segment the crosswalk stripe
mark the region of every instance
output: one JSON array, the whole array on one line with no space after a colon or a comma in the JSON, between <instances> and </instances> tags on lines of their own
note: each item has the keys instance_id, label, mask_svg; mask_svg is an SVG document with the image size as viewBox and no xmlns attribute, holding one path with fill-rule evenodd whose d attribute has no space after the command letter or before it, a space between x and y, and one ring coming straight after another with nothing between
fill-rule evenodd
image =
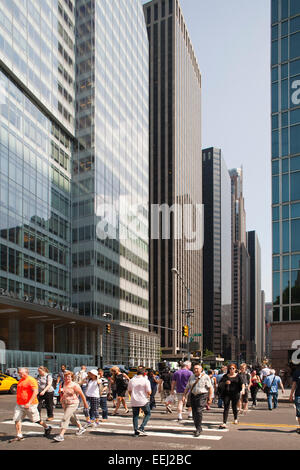
<instances>
[{"instance_id":1,"label":"crosswalk stripe","mask_svg":"<svg viewBox=\"0 0 300 470\"><path fill-rule=\"evenodd\" d=\"M170 437L178 439L192 439L197 439L218 440L222 439L222 436L207 435L202 435L196 438L192 435L188 434L176 434L176 430L177 431L186 431L193 432L195 428L188 428L166 427L169 431L174 430L175 432L148 432L148 428L150 429L154 429L154 426L147 426L147 435L154 437ZM89 428L89 431L93 433L101 433L122 434L126 434L132 437L133 431L128 431L125 429L114 429L108 426L116 426L121 424L115 423L105 423L105 428L101 429L103 423L101 423L100 427L96 428ZM40 428L40 424L24 421L22 424L23 426ZM2 424L12 425L15 424L13 420L8 420L1 423ZM53 430L60 430L60 426L52 425L51 426ZM45 434L42 432L31 432L34 434L41 435ZM74 426L69 428L69 430L73 430L78 429ZM203 429L203 431L217 431L217 430ZM129 425L121 425L124 427L128 427L132 428L132 426L128 424ZM218 430L219 431L225 431L223 430ZM162 431L162 429L159 430Z\"/></svg>"}]
</instances>

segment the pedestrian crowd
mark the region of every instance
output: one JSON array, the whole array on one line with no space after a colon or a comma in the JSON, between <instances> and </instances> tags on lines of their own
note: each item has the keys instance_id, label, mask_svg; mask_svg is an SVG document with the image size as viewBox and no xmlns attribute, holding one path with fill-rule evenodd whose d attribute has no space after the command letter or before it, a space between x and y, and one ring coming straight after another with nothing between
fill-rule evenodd
<instances>
[{"instance_id":1,"label":"pedestrian crowd","mask_svg":"<svg viewBox=\"0 0 300 470\"><path fill-rule=\"evenodd\" d=\"M174 374L167 366L159 373L153 370L147 371L143 366L139 366L135 376L131 379L116 366L111 368L109 377L105 377L102 369L88 370L84 364L76 375L64 365L61 366L55 388L53 378L45 366L38 367L38 375L36 379L30 376L27 368L21 367L18 371L20 379L18 383L14 416L16 435L13 441L23 440L22 423L25 417L44 428L44 436L49 437L52 431L51 422L54 418L54 400L56 396L56 406L61 405L63 412L59 434L54 436L55 441L62 442L70 422L77 427L76 435L80 436L86 432L89 427L96 428L103 422L108 421L108 401L113 401L113 416L117 415L122 405L126 414L130 413L125 398L127 394L132 411L134 436L147 436L145 429L151 417L151 412L156 406L157 393L161 398L167 413L173 413L174 404L177 403L178 422L182 422L184 407L188 412L188 418L193 420L195 427L194 436L199 437L202 431L203 411L211 411L211 404L215 402L218 408L223 408L223 422L219 428L226 429L231 404L234 420L234 424L238 424L238 415L247 414L250 394L253 410L257 405L257 394L260 389L266 393L269 411L278 408L279 388L284 394L284 387L281 377L267 365L258 370L241 363L239 370L236 364L232 363L217 370L204 371L201 364L195 364L192 372L192 364L187 360ZM295 404L298 421L297 433L300 433L300 367L293 374L289 400ZM85 418L83 425L78 417L78 411L81 407ZM41 412L44 405L47 413L47 420L41 420Z\"/></svg>"}]
</instances>

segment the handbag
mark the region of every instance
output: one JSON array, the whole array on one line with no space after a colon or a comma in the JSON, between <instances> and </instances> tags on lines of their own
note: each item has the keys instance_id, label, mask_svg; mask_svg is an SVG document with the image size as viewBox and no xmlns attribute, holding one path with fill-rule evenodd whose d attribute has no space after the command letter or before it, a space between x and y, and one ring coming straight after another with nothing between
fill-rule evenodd
<instances>
[{"instance_id":1,"label":"handbag","mask_svg":"<svg viewBox=\"0 0 300 470\"><path fill-rule=\"evenodd\" d=\"M264 393L266 393L267 396L270 394L271 390L272 387L276 377L274 373L274 377L270 387L266 387L263 389Z\"/></svg>"},{"instance_id":2,"label":"handbag","mask_svg":"<svg viewBox=\"0 0 300 470\"><path fill-rule=\"evenodd\" d=\"M113 395L109 392L107 395L107 401L112 401L113 399Z\"/></svg>"}]
</instances>

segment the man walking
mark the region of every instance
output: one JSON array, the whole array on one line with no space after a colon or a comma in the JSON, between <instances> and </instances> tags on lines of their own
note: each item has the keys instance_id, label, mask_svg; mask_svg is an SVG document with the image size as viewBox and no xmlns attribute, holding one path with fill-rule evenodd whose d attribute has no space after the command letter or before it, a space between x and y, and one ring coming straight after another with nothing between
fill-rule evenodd
<instances>
[{"instance_id":1,"label":"man walking","mask_svg":"<svg viewBox=\"0 0 300 470\"><path fill-rule=\"evenodd\" d=\"M221 369L220 373L216 376L217 386L221 381L224 375L227 374L227 366L222 366ZM222 408L223 406L223 401L221 397L217 387L218 403L218 408Z\"/></svg>"},{"instance_id":2,"label":"man walking","mask_svg":"<svg viewBox=\"0 0 300 470\"><path fill-rule=\"evenodd\" d=\"M178 401L178 422L182 421L183 401L183 395L188 382L192 374L191 369L191 361L187 361L183 363L182 368L174 373L172 380L171 392L172 396L176 390Z\"/></svg>"},{"instance_id":3,"label":"man walking","mask_svg":"<svg viewBox=\"0 0 300 470\"><path fill-rule=\"evenodd\" d=\"M131 402L133 417L134 436L146 436L145 428L151 416L151 412L149 403L149 399L151 395L151 385L147 377L144 376L145 370L142 368L138 368L137 373L129 382L128 389L131 395ZM141 408L144 414L143 421L140 427L138 426L139 414Z\"/></svg>"},{"instance_id":4,"label":"man walking","mask_svg":"<svg viewBox=\"0 0 300 470\"><path fill-rule=\"evenodd\" d=\"M17 403L16 405L13 419L15 423L17 437L11 441L20 441L23 439L22 430L22 421L27 416L31 422L41 425L44 429L44 437L49 437L52 428L40 419L40 414L38 411L38 401L37 397L38 393L38 385L37 380L30 376L27 368L19 368L18 373L19 371L20 380L17 386Z\"/></svg>"},{"instance_id":5,"label":"man walking","mask_svg":"<svg viewBox=\"0 0 300 470\"><path fill-rule=\"evenodd\" d=\"M300 366L294 371L293 375L292 379L293 379L292 387L290 395L290 401L295 403L296 409L296 416L298 419L298 427L296 431L299 435L300 433Z\"/></svg>"},{"instance_id":6,"label":"man walking","mask_svg":"<svg viewBox=\"0 0 300 470\"><path fill-rule=\"evenodd\" d=\"M190 377L186 388L183 395L183 402L185 402L187 394L190 392L191 404L194 422L196 430L194 433L194 437L199 437L202 431L202 424L203 410L205 409L206 405L210 405L212 403L213 391L213 386L211 380L209 376L203 372L202 366L198 364L194 366L194 373Z\"/></svg>"},{"instance_id":7,"label":"man walking","mask_svg":"<svg viewBox=\"0 0 300 470\"><path fill-rule=\"evenodd\" d=\"M283 395L284 393L284 388L281 380L280 377L275 374L275 370L271 368L270 372L270 376L269 374L264 380L264 390L268 389L267 397L269 410L272 411L273 408L272 403L272 399L274 403L274 408L275 410L278 406L278 393L279 387L281 388Z\"/></svg>"}]
</instances>

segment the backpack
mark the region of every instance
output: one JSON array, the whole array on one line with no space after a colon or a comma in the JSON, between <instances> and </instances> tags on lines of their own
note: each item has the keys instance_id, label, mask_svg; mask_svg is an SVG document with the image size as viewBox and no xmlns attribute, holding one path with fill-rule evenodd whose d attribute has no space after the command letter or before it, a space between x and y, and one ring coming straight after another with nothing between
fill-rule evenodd
<instances>
[{"instance_id":1,"label":"backpack","mask_svg":"<svg viewBox=\"0 0 300 470\"><path fill-rule=\"evenodd\" d=\"M128 388L129 380L125 378L124 374L120 373L116 378L117 388L119 388L125 390Z\"/></svg>"}]
</instances>

